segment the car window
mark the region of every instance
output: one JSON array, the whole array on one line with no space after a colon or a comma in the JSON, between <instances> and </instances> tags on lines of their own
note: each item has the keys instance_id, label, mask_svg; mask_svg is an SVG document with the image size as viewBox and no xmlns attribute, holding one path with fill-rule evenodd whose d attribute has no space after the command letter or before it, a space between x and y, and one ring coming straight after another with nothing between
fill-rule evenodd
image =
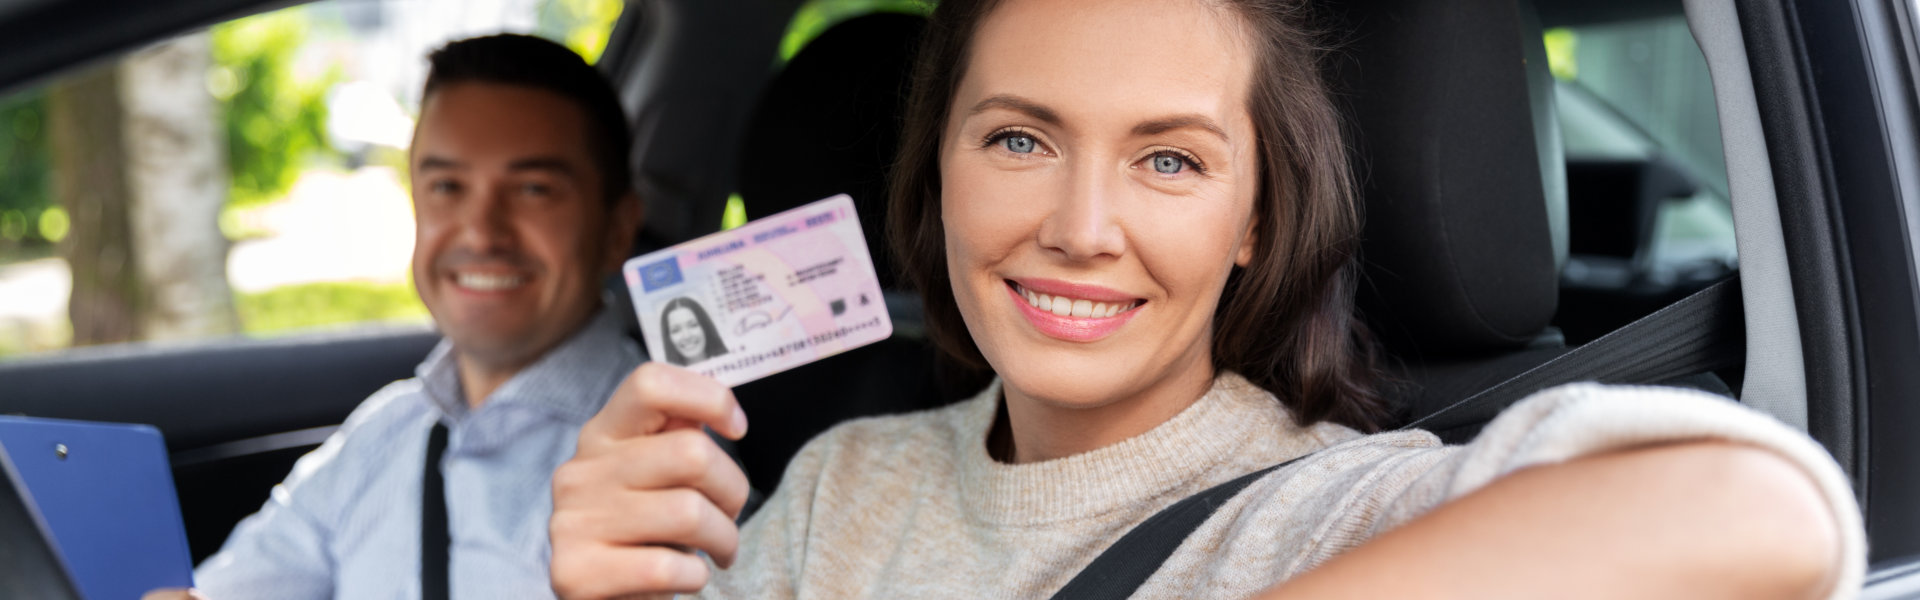
<instances>
[{"instance_id":1,"label":"car window","mask_svg":"<svg viewBox=\"0 0 1920 600\"><path fill-rule=\"evenodd\" d=\"M0 360L75 346L130 342L273 336L335 327L425 323L429 320L408 279L413 229L404 158L429 51L449 40L504 30L548 36L596 60L624 4L619 0L505 0L489 2L331 0L241 18L163 41L0 97Z\"/></svg>"},{"instance_id":2,"label":"car window","mask_svg":"<svg viewBox=\"0 0 1920 600\"><path fill-rule=\"evenodd\" d=\"M1556 104L1568 160L1624 159L1645 160L1657 157L1681 170L1699 189L1692 197L1670 199L1659 206L1649 262L1655 271L1674 271L1705 260L1730 264L1735 256L1731 209L1716 107L1705 61L1683 16L1677 14L1667 17L1552 29L1545 36L1551 69L1556 79Z\"/></svg>"}]
</instances>

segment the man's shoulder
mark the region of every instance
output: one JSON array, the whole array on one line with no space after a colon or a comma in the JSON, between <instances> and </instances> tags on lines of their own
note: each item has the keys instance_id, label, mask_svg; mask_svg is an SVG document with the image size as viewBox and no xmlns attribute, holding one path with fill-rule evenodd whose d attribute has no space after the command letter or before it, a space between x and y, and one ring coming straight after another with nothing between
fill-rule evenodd
<instances>
[{"instance_id":1,"label":"man's shoulder","mask_svg":"<svg viewBox=\"0 0 1920 600\"><path fill-rule=\"evenodd\" d=\"M385 430L400 424L412 422L433 409L423 396L425 392L423 382L416 377L392 382L370 396L352 411L340 427L340 434L348 434L358 430Z\"/></svg>"},{"instance_id":2,"label":"man's shoulder","mask_svg":"<svg viewBox=\"0 0 1920 600\"><path fill-rule=\"evenodd\" d=\"M407 379L390 383L364 400L328 438L325 443L297 464L293 476L298 479L303 470L311 472L339 463L362 464L365 456L389 454L393 445L410 438L408 434L417 429L423 431L433 409L423 396L423 384L417 379Z\"/></svg>"}]
</instances>

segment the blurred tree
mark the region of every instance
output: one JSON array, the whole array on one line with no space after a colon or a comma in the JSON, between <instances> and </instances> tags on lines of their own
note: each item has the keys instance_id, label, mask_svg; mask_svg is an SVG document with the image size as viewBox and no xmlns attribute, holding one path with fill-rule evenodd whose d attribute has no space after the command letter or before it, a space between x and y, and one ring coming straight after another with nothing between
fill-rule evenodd
<instances>
[{"instance_id":1,"label":"blurred tree","mask_svg":"<svg viewBox=\"0 0 1920 600\"><path fill-rule=\"evenodd\" d=\"M326 91L340 78L337 71L329 71L317 77L300 78L295 69L295 57L308 35L311 23L304 7L295 7L220 24L211 29L213 67L206 74L205 89L221 102L225 144L231 172L230 203L240 207L281 198L297 179L305 161L332 150L326 142Z\"/></svg>"},{"instance_id":2,"label":"blurred tree","mask_svg":"<svg viewBox=\"0 0 1920 600\"><path fill-rule=\"evenodd\" d=\"M607 43L612 27L617 20L624 6L623 0L544 0L538 10L539 19L537 34L559 41L582 56L590 63L597 62Z\"/></svg>"},{"instance_id":3,"label":"blurred tree","mask_svg":"<svg viewBox=\"0 0 1920 600\"><path fill-rule=\"evenodd\" d=\"M239 327L226 274L228 243L218 225L218 217L227 200L229 178L215 102L204 84L211 62L209 35L202 33L179 37L136 52L125 59L120 68L128 161L125 169L133 191L132 218L137 263L146 289L146 310L143 315L145 338L154 340L191 339L233 334Z\"/></svg>"},{"instance_id":4,"label":"blurred tree","mask_svg":"<svg viewBox=\"0 0 1920 600\"><path fill-rule=\"evenodd\" d=\"M39 230L38 223L45 210L55 205L50 189L49 160L46 138L45 91L35 89L0 99L0 261L10 257L33 256L47 248L48 239Z\"/></svg>"},{"instance_id":5,"label":"blurred tree","mask_svg":"<svg viewBox=\"0 0 1920 600\"><path fill-rule=\"evenodd\" d=\"M142 295L131 242L130 195L124 174L125 146L122 140L123 111L117 65L110 64L89 69L52 84L47 97L49 139L52 153L54 193L71 217L71 235L60 247L71 268L72 284L69 306L73 344L82 345L138 340Z\"/></svg>"},{"instance_id":6,"label":"blurred tree","mask_svg":"<svg viewBox=\"0 0 1920 600\"><path fill-rule=\"evenodd\" d=\"M54 84L47 99L55 194L68 212L71 237L61 246L72 276L69 312L75 346L147 339L186 339L235 333L238 324L225 274L227 243L218 230L217 215L226 198L226 172L214 103L203 88L210 55L206 33L179 37L136 52L118 63L96 68Z\"/></svg>"}]
</instances>

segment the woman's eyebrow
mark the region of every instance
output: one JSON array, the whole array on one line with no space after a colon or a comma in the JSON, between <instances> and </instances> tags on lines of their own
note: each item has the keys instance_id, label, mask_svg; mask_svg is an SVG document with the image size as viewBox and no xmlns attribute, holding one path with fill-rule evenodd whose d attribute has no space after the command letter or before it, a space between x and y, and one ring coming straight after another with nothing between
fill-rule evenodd
<instances>
[{"instance_id":1,"label":"woman's eyebrow","mask_svg":"<svg viewBox=\"0 0 1920 600\"><path fill-rule=\"evenodd\" d=\"M1225 130L1212 120L1198 114L1180 115L1147 121L1135 126L1132 132L1134 136L1150 136L1178 129L1193 128L1204 130L1212 133L1223 141L1231 143L1231 140Z\"/></svg>"},{"instance_id":2,"label":"woman's eyebrow","mask_svg":"<svg viewBox=\"0 0 1920 600\"><path fill-rule=\"evenodd\" d=\"M968 117L992 109L1004 109L1022 113L1051 125L1059 126L1062 122L1058 114L1051 109L1030 100L1012 95L1002 94L989 97L977 103L969 110Z\"/></svg>"}]
</instances>

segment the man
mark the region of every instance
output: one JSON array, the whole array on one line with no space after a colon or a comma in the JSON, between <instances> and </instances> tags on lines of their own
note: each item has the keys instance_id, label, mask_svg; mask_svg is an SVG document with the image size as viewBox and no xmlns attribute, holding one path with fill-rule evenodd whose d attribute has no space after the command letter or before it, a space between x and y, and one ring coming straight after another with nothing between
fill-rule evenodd
<instances>
[{"instance_id":1,"label":"man","mask_svg":"<svg viewBox=\"0 0 1920 600\"><path fill-rule=\"evenodd\" d=\"M503 35L454 42L433 53L409 160L417 230L413 264L414 285L446 339L418 366L416 378L394 383L367 400L323 446L300 460L262 509L239 524L221 550L198 567L196 582L210 598L445 598L550 598L547 534L551 473L573 454L578 431L642 357L613 314L601 305L603 279L620 268L641 215L628 175L628 128L614 92L593 68L564 47L535 37Z\"/></svg>"}]
</instances>

